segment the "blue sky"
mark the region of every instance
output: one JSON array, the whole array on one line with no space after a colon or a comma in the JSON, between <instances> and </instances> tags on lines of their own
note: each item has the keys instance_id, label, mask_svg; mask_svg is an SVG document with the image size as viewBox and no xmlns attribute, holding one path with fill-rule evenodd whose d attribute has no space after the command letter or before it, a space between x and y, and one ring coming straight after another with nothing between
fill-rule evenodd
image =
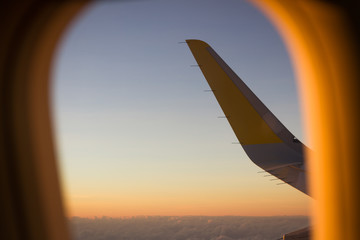
<instances>
[{"instance_id":1,"label":"blue sky","mask_svg":"<svg viewBox=\"0 0 360 240\"><path fill-rule=\"evenodd\" d=\"M66 201L72 215L86 215L85 205L89 208L96 208L96 203L112 202L117 200L115 215L154 215L157 208L159 215L176 215L183 212L162 210L158 205L163 204L193 215L206 215L206 207L198 211L193 210L200 199L208 199L208 209L218 209L219 215L253 215L244 208L250 204L264 208L264 203L270 203L263 215L308 214L308 197L286 185L276 185L257 173L260 169L249 160L240 146L230 143L237 141L226 119L216 118L223 114L214 96L204 90L209 88L200 70L189 66L196 63L186 44L178 44L186 39L200 39L210 44L215 50L295 136L302 139L301 122L293 70L283 43L275 29L261 13L246 1L227 0L223 1L210 0L174 1L155 0L151 1L99 1L91 4L77 18L65 33L53 65L53 100L59 158ZM133 198L123 196L136 196L149 202L154 201L153 205L140 202L121 206L121 202L131 202ZM101 208L88 214L109 215L112 209ZM217 206L216 201L222 205L227 201L232 208ZM171 205L175 198L178 205ZM250 199L259 199L252 203ZM271 200L263 201L270 196Z\"/></svg>"}]
</instances>

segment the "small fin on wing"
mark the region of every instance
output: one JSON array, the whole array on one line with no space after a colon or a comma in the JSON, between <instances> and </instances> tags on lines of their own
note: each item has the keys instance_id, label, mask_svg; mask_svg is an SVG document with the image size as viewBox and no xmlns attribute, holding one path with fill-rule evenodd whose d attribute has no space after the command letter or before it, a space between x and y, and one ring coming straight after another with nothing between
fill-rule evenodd
<instances>
[{"instance_id":1,"label":"small fin on wing","mask_svg":"<svg viewBox=\"0 0 360 240\"><path fill-rule=\"evenodd\" d=\"M200 40L191 39L186 41L195 59L225 115L240 143L251 160L260 167L284 182L307 194L306 183L304 155L304 146L274 115L246 85L208 44Z\"/></svg>"}]
</instances>

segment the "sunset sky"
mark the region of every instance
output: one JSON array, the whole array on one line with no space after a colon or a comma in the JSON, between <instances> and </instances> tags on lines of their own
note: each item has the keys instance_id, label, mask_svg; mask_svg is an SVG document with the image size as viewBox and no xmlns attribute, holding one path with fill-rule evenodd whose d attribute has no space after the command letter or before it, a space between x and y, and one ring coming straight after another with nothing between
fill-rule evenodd
<instances>
[{"instance_id":1,"label":"sunset sky","mask_svg":"<svg viewBox=\"0 0 360 240\"><path fill-rule=\"evenodd\" d=\"M234 144L236 137L226 119L217 118L223 114L212 92L203 92L209 88L200 70L189 65L197 64L186 44L178 44L186 39L200 39L207 42L228 64L293 134L304 141L294 76L289 57L282 41L272 25L261 13L246 1L232 0L189 0L183 1L149 0L145 1L99 1L91 4L75 20L65 33L53 66L53 100L56 136L64 197L68 215L85 217L102 216L114 217L144 215L245 215L249 216L290 215L309 215L310 198L292 187L285 185L276 185L277 181L256 172L261 171L246 155L240 145Z\"/></svg>"}]
</instances>

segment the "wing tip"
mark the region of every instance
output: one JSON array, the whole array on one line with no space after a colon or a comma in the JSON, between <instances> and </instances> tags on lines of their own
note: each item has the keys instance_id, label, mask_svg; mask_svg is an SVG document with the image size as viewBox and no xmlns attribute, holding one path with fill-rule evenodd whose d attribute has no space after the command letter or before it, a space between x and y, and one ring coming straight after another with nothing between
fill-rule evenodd
<instances>
[{"instance_id":1,"label":"wing tip","mask_svg":"<svg viewBox=\"0 0 360 240\"><path fill-rule=\"evenodd\" d=\"M210 45L205 42L201 40L195 39L186 39L186 42L190 47L190 43L192 45L197 45L201 47L210 47L208 46Z\"/></svg>"}]
</instances>

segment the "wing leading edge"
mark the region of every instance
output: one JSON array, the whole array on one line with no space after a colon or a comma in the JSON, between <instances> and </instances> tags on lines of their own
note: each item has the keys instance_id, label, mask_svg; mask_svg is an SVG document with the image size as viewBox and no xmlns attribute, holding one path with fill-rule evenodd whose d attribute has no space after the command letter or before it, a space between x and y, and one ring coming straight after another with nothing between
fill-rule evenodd
<instances>
[{"instance_id":1,"label":"wing leading edge","mask_svg":"<svg viewBox=\"0 0 360 240\"><path fill-rule=\"evenodd\" d=\"M306 147L288 130L260 100L231 69L207 43L199 40L186 40L189 47L201 70L225 115L242 147L253 162L267 172L304 193L308 194L306 183L306 177L304 151Z\"/></svg>"}]
</instances>

